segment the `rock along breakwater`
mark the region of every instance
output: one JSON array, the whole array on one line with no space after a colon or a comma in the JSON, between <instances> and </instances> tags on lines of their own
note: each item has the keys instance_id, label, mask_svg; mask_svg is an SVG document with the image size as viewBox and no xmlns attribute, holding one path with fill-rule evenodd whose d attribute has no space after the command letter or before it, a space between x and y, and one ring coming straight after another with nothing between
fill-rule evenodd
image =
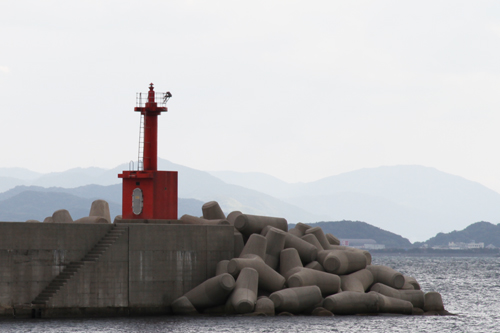
<instances>
[{"instance_id":1,"label":"rock along breakwater","mask_svg":"<svg viewBox=\"0 0 500 333\"><path fill-rule=\"evenodd\" d=\"M217 263L216 274L171 303L173 312L180 315L213 314L280 315L308 314L325 316L332 315L378 314L385 313L412 315L448 315L439 292L424 292L415 278L403 274L387 266L373 265L371 256L368 251L339 245L339 241L333 234L325 234L321 228L299 223L290 231L284 218L250 215L235 211L225 216L217 202L213 201L202 205L203 217L199 218L185 215L180 220L203 224L229 224L234 226L234 258Z\"/></svg>"}]
</instances>

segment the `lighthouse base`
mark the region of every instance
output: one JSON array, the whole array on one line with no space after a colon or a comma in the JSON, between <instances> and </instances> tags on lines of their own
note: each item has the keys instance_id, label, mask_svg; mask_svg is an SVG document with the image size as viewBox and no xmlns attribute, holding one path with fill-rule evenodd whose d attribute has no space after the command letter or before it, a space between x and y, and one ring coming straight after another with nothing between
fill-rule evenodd
<instances>
[{"instance_id":1,"label":"lighthouse base","mask_svg":"<svg viewBox=\"0 0 500 333\"><path fill-rule=\"evenodd\" d=\"M125 171L117 176L123 179L122 208L122 219L165 219L176 220L178 212L178 173L175 171Z\"/></svg>"}]
</instances>

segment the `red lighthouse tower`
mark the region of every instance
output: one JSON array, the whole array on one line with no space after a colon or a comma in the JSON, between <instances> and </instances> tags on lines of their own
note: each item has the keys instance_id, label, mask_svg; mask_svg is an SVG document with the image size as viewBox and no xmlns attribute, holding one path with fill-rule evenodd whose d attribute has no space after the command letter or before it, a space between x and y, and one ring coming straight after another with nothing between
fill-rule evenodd
<instances>
[{"instance_id":1,"label":"red lighthouse tower","mask_svg":"<svg viewBox=\"0 0 500 333\"><path fill-rule=\"evenodd\" d=\"M117 176L123 179L122 208L122 219L177 219L178 194L178 175L176 171L157 171L157 131L158 117L161 113L167 111L166 102L171 96L170 92L164 93L155 93L152 82L149 88L148 96L144 104L142 100L142 94L138 94L137 107L133 110L140 112L144 120L142 147L140 141L140 146L139 150L142 154L143 168L139 160L138 166L138 170L130 171L125 171Z\"/></svg>"}]
</instances>

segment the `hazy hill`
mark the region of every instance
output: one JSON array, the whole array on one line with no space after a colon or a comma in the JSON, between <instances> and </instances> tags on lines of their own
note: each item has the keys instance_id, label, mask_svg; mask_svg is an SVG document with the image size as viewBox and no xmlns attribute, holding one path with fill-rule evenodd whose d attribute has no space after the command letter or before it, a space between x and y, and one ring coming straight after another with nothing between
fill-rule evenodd
<instances>
[{"instance_id":1,"label":"hazy hill","mask_svg":"<svg viewBox=\"0 0 500 333\"><path fill-rule=\"evenodd\" d=\"M95 199L97 198L105 200L109 202L121 203L122 197L122 186L118 184L116 185L105 186L99 185L89 185L73 188L51 187L46 188L39 186L18 186L0 194L0 201L4 200L24 192L26 191L47 192L67 193L78 197L90 199Z\"/></svg>"},{"instance_id":2,"label":"hazy hill","mask_svg":"<svg viewBox=\"0 0 500 333\"><path fill-rule=\"evenodd\" d=\"M478 242L483 242L485 246L492 244L497 247L500 247L500 224L495 225L489 222L480 221L470 225L465 229L458 231L453 231L449 233L440 233L423 243L415 244L418 245L427 244L429 247L436 246L448 245L449 242L460 242L465 243Z\"/></svg>"},{"instance_id":3,"label":"hazy hill","mask_svg":"<svg viewBox=\"0 0 500 333\"><path fill-rule=\"evenodd\" d=\"M329 216L333 220L349 220L366 221L381 228L413 239L427 239L436 234L439 230L433 233L429 233L428 230L411 229L423 221L426 221L434 217L429 213L410 206L401 205L379 196L365 194L361 193L345 192L328 195L314 196L307 196L299 198L289 199L290 202L302 207L309 207L310 210L320 214Z\"/></svg>"},{"instance_id":4,"label":"hazy hill","mask_svg":"<svg viewBox=\"0 0 500 333\"><path fill-rule=\"evenodd\" d=\"M77 219L88 215L91 207L92 199L87 199L75 196L67 193L54 192L24 191L0 202L0 221L13 221L17 222L24 221L31 219L42 221L48 216L52 216L53 212L60 209L67 209L70 213L73 219ZM111 215L113 217L121 213L121 207L115 203L109 202Z\"/></svg>"},{"instance_id":5,"label":"hazy hill","mask_svg":"<svg viewBox=\"0 0 500 333\"><path fill-rule=\"evenodd\" d=\"M313 214L284 201L263 193L240 186L229 184L205 172L172 163L162 159L158 159L158 170L165 170L178 171L179 182L178 187L178 194L180 198L190 198L205 202L213 200L217 200L226 213L236 210L243 211L250 214L265 215L284 217L291 222L306 221L316 221L322 219L321 214ZM32 184L47 187L53 187L72 188L90 184L106 185L117 184L115 188L108 189L91 187L83 190L88 192L95 190L97 194L101 191L108 191L100 196L107 200L119 202L116 198L121 196L121 180L117 175L124 170L129 170L129 164L123 164L109 170L97 168L77 168L62 172L47 174L33 180L25 181L26 185ZM62 190L66 193L75 193L72 191ZM85 197L89 197L88 193Z\"/></svg>"},{"instance_id":6,"label":"hazy hill","mask_svg":"<svg viewBox=\"0 0 500 333\"><path fill-rule=\"evenodd\" d=\"M22 168L0 168L0 192L6 191L20 185L32 186L51 187L73 188L91 184L106 185L118 184L122 181L116 176L123 170L129 170L128 164L123 164L111 169L106 169L94 167L86 168L75 168L60 172L54 172L43 174Z\"/></svg>"},{"instance_id":7,"label":"hazy hill","mask_svg":"<svg viewBox=\"0 0 500 333\"><path fill-rule=\"evenodd\" d=\"M31 182L32 185L46 187L63 187L70 188L77 187L89 184L101 184L94 181L95 178L102 174L106 170L98 168L76 168L61 172L57 172L45 174Z\"/></svg>"},{"instance_id":8,"label":"hazy hill","mask_svg":"<svg viewBox=\"0 0 500 333\"><path fill-rule=\"evenodd\" d=\"M289 222L310 221L316 221L321 219L321 214L313 214L305 210L266 194L240 186L228 184L218 178L213 176L206 172L175 164L165 160L159 159L159 169L166 170L177 170L179 179L179 197L188 198L193 198L205 202L214 200L218 201L223 210L227 213L237 210L250 214L276 216L286 218Z\"/></svg>"},{"instance_id":9,"label":"hazy hill","mask_svg":"<svg viewBox=\"0 0 500 333\"><path fill-rule=\"evenodd\" d=\"M279 198L284 198L288 197L290 193L289 191L294 189L298 184L294 184L288 183L268 174L256 172L245 172L247 173L230 171L210 171L208 173L220 179L229 184L233 184L241 186Z\"/></svg>"},{"instance_id":10,"label":"hazy hill","mask_svg":"<svg viewBox=\"0 0 500 333\"><path fill-rule=\"evenodd\" d=\"M326 222L309 223L307 224L313 227L320 226L325 234L330 233L338 238L345 239L372 239L380 244L384 244L388 248L411 248L412 246L411 242L407 239L401 236L374 226L364 222L356 221L338 221L336 222Z\"/></svg>"},{"instance_id":11,"label":"hazy hill","mask_svg":"<svg viewBox=\"0 0 500 333\"><path fill-rule=\"evenodd\" d=\"M419 166L388 166L375 168L363 169L324 178L314 182L292 184L276 180L265 182L261 175L252 173L217 172L213 173L225 181L235 184L252 184L253 189L276 196L307 211L326 216L330 220L363 220L382 228L405 236L413 241L427 239L441 232L450 231L457 228L464 228L474 221L485 220L500 222L500 194L478 183L431 168Z\"/></svg>"},{"instance_id":12,"label":"hazy hill","mask_svg":"<svg viewBox=\"0 0 500 333\"><path fill-rule=\"evenodd\" d=\"M111 218L121 214L122 210L121 199L121 185L104 186L92 185L87 186L71 189L57 188L29 187L21 186L0 194L0 221L10 221L21 222L32 219L43 221L45 217L52 215L54 211L61 209L67 209L75 220L81 217L88 216L92 202L97 199L103 199L109 202ZM186 214L199 216L203 213L201 209L203 202L193 199L187 199L179 198L178 205L178 212L179 216Z\"/></svg>"},{"instance_id":13,"label":"hazy hill","mask_svg":"<svg viewBox=\"0 0 500 333\"><path fill-rule=\"evenodd\" d=\"M20 185L25 185L28 183L27 182L21 179L12 177L4 177L0 176L0 192L6 191Z\"/></svg>"},{"instance_id":14,"label":"hazy hill","mask_svg":"<svg viewBox=\"0 0 500 333\"><path fill-rule=\"evenodd\" d=\"M455 229L464 228L474 221L485 220L500 223L500 195L480 184L430 168L419 166L397 166L363 169L324 178L314 182L289 184L269 175L258 173L218 172L204 172L159 159L159 170L179 170L179 197L196 199L204 202L216 199L226 213L237 210L252 214L286 217L290 223L301 222L352 220L366 221L373 225L416 241L426 240L440 232L449 232ZM25 185L57 186L67 188L92 184L103 185L119 184L114 188L80 188L88 194L76 194L85 197L93 196L92 191L110 191L102 194L114 202L119 202L121 180L117 176L121 171L130 169L127 163L109 170L94 168L77 168L63 172L41 175L18 168L0 169L0 176L9 178L11 185L21 182ZM0 178L0 188L9 184Z\"/></svg>"},{"instance_id":15,"label":"hazy hill","mask_svg":"<svg viewBox=\"0 0 500 333\"><path fill-rule=\"evenodd\" d=\"M0 168L0 175L3 177L18 178L16 179L31 180L36 179L42 176L44 174L36 172L35 172L25 168L13 167L4 167Z\"/></svg>"}]
</instances>

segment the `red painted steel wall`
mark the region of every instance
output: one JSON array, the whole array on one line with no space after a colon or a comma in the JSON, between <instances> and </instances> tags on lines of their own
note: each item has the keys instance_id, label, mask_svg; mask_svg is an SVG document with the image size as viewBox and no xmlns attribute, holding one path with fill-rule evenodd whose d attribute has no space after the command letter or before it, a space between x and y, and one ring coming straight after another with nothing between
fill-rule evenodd
<instances>
[{"instance_id":1,"label":"red painted steel wall","mask_svg":"<svg viewBox=\"0 0 500 333\"><path fill-rule=\"evenodd\" d=\"M122 210L122 219L178 219L178 173L175 171L125 171L118 176L123 179ZM134 214L132 208L132 193L135 188L140 188L143 193L143 207L142 212L138 215Z\"/></svg>"}]
</instances>

